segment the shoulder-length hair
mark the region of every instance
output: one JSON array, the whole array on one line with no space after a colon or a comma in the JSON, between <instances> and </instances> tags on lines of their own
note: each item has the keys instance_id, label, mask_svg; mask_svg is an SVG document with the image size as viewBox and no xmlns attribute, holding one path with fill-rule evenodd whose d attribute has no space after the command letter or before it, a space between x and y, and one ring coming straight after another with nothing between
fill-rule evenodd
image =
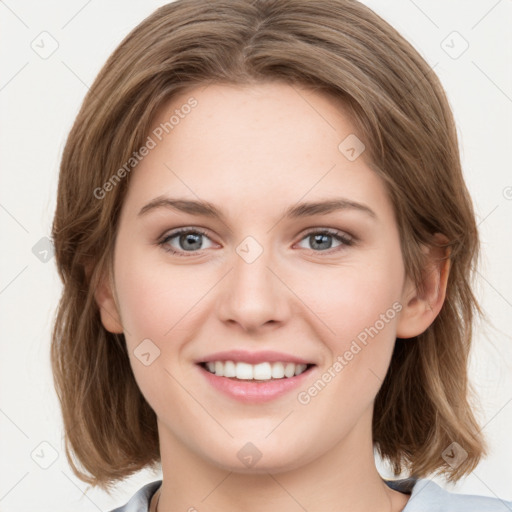
<instances>
[{"instance_id":1,"label":"shoulder-length hair","mask_svg":"<svg viewBox=\"0 0 512 512\"><path fill-rule=\"evenodd\" d=\"M462 174L455 123L444 91L432 68L398 32L369 8L354 0L178 0L157 10L127 35L102 68L84 100L63 151L53 232L57 266L64 286L54 326L51 353L55 384L62 408L68 461L79 479L104 488L144 467L157 468L160 458L156 416L139 390L131 370L123 335L108 333L102 326L94 292L101 277L111 264L119 213L131 177L128 171L104 193L104 186L145 142L158 109L175 95L197 85L209 83L254 84L276 80L310 87L342 101L364 139L373 169L385 180L396 214L406 272L421 290L423 264L421 246L434 244L434 232L446 236L451 268L444 305L436 319L425 332L412 339L397 339L390 367L374 403L373 445L395 472L420 477L436 472L454 481L473 470L487 449L470 404L474 397L467 372L474 312L481 312L471 287L479 246L473 207ZM441 455L455 441L469 454L456 468L446 464Z\"/></svg>"}]
</instances>

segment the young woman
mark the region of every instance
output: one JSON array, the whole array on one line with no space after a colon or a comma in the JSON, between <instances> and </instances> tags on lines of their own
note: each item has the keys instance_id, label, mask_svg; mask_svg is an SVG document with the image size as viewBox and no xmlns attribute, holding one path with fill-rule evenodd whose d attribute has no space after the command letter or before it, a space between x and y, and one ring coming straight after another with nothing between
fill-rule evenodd
<instances>
[{"instance_id":1,"label":"young woman","mask_svg":"<svg viewBox=\"0 0 512 512\"><path fill-rule=\"evenodd\" d=\"M439 472L453 482L472 471L485 453L484 441L472 411L467 373L473 313L479 309L471 288L471 269L478 255L478 237L472 205L462 177L455 126L443 89L429 66L395 30L365 6L353 0L213 0L179 0L157 10L128 35L107 62L89 92L69 136L62 161L53 236L64 289L54 332L52 355L56 384L63 410L69 462L80 479L106 489L144 467L162 468L163 479L143 487L121 511L338 511L512 511L512 502L446 492L426 476ZM386 482L376 470L374 449L387 461L402 479Z\"/></svg>"}]
</instances>

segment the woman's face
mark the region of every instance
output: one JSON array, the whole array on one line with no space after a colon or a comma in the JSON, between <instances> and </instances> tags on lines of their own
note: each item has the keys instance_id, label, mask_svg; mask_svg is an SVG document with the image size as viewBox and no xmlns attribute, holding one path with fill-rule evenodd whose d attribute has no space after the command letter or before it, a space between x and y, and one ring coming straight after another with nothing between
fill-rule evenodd
<instances>
[{"instance_id":1,"label":"woman's face","mask_svg":"<svg viewBox=\"0 0 512 512\"><path fill-rule=\"evenodd\" d=\"M295 468L336 450L350 439L354 450L371 447L371 419L373 402L385 376L397 334L407 331L406 305L411 296L405 276L396 221L383 181L366 165L364 146L372 142L357 139L349 119L333 100L319 93L281 83L246 86L204 85L174 99L161 110L149 138L146 154L134 170L122 210L114 257L115 309L106 300L101 307L104 326L115 331L114 318L122 324L135 378L158 418L161 443L234 471L282 471Z\"/></svg>"}]
</instances>

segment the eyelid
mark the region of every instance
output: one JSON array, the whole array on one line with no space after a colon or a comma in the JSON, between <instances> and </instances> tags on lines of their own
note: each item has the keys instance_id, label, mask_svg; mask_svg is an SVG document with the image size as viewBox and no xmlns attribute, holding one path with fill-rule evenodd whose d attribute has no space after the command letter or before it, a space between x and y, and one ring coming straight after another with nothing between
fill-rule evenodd
<instances>
[{"instance_id":1,"label":"eyelid","mask_svg":"<svg viewBox=\"0 0 512 512\"><path fill-rule=\"evenodd\" d=\"M328 256L335 254L342 250L355 245L357 241L357 238L349 233L338 229L330 228L311 228L302 234L298 243L300 243L311 235L313 234L328 235L338 240L340 244L339 246L320 251L317 251L313 249L306 249L311 253Z\"/></svg>"},{"instance_id":2,"label":"eyelid","mask_svg":"<svg viewBox=\"0 0 512 512\"><path fill-rule=\"evenodd\" d=\"M177 228L166 231L162 236L158 238L156 245L162 247L165 251L170 253L174 255L188 257L192 256L195 254L199 254L204 250L193 251L174 250L169 244L169 240L179 236L179 235L187 233L191 233L200 234L209 239L213 244L215 243L212 238L207 231L203 228L188 226L184 226L186 227Z\"/></svg>"},{"instance_id":3,"label":"eyelid","mask_svg":"<svg viewBox=\"0 0 512 512\"><path fill-rule=\"evenodd\" d=\"M323 234L327 234L340 237L354 242L358 239L355 236L345 231L339 229L331 228L318 228L314 227L316 228L311 228L305 231L302 235L301 241L305 237L309 235L314 233Z\"/></svg>"},{"instance_id":4,"label":"eyelid","mask_svg":"<svg viewBox=\"0 0 512 512\"><path fill-rule=\"evenodd\" d=\"M203 235L209 238L211 238L208 232L204 228L189 226L184 227L176 228L175 229L167 230L164 234L159 237L160 242L167 240L165 239L173 238L180 234L192 232L190 233L198 233Z\"/></svg>"}]
</instances>

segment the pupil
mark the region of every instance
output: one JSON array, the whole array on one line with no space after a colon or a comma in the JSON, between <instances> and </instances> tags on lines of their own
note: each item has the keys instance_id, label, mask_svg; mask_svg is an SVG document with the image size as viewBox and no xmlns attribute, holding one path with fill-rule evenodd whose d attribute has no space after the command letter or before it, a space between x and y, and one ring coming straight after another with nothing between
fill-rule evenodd
<instances>
[{"instance_id":1,"label":"pupil","mask_svg":"<svg viewBox=\"0 0 512 512\"><path fill-rule=\"evenodd\" d=\"M185 250L195 249L199 249L201 244L199 240L202 235L200 234L185 234L180 237L180 241L183 242L184 240L184 246ZM192 248L191 246L187 246L189 242L191 238L192 240Z\"/></svg>"},{"instance_id":2,"label":"pupil","mask_svg":"<svg viewBox=\"0 0 512 512\"><path fill-rule=\"evenodd\" d=\"M331 238L331 236L326 234L316 234L318 235L313 235L314 243L313 241L313 245L314 247L317 243L322 247L315 247L318 248L325 249L329 249L331 245L330 243L326 242L326 238L327 240Z\"/></svg>"}]
</instances>

